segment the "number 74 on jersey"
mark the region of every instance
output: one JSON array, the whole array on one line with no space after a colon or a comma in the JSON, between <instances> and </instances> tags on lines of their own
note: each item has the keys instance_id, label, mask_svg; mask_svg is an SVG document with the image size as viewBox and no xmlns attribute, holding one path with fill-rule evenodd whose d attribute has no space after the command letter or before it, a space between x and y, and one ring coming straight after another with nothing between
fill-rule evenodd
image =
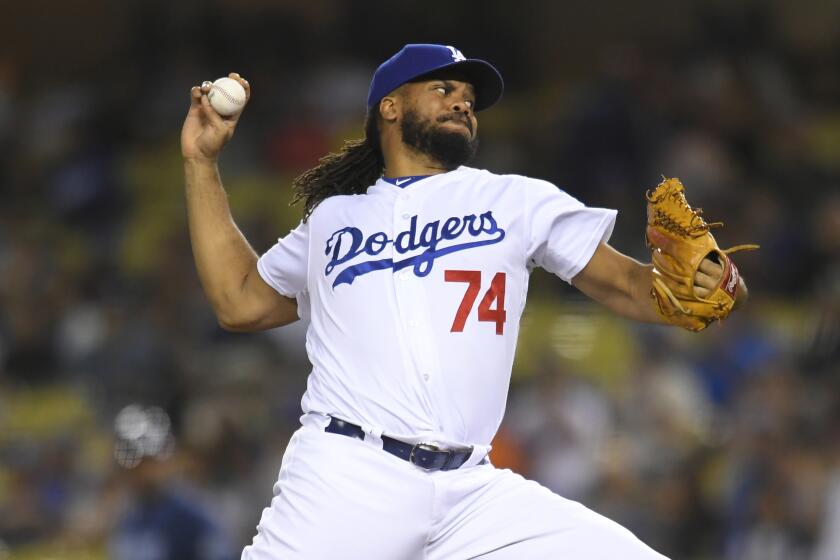
<instances>
[{"instance_id":1,"label":"number 74 on jersey","mask_svg":"<svg viewBox=\"0 0 840 560\"><path fill-rule=\"evenodd\" d=\"M506 273L498 272L493 277L478 306L478 321L495 323L495 331L497 335L503 335L506 313L504 305L505 294ZM445 281L466 283L467 287L463 298L454 317L451 332L463 332L468 317L472 310L482 286L482 272L473 270L445 270Z\"/></svg>"}]
</instances>

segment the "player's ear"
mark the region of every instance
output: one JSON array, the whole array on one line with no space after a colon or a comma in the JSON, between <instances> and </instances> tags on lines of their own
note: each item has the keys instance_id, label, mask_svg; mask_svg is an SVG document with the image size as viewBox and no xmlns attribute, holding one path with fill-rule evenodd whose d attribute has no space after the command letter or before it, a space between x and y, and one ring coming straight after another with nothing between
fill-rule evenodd
<instances>
[{"instance_id":1,"label":"player's ear","mask_svg":"<svg viewBox=\"0 0 840 560\"><path fill-rule=\"evenodd\" d=\"M383 97L379 104L379 109L382 119L387 122L393 122L398 119L401 109L401 98L396 95L390 95Z\"/></svg>"}]
</instances>

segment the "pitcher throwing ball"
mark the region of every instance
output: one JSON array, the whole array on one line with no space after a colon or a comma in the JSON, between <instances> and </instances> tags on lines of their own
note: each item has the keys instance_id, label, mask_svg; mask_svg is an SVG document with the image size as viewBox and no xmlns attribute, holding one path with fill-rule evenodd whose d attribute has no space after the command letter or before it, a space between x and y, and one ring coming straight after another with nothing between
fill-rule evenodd
<instances>
[{"instance_id":1,"label":"pitcher throwing ball","mask_svg":"<svg viewBox=\"0 0 840 560\"><path fill-rule=\"evenodd\" d=\"M677 324L696 331L725 316L746 289L725 252L717 249L703 219L689 206L673 181L648 196L652 209L648 231L655 263L643 265L607 245L617 211L588 207L545 181L467 167L477 148L478 113L496 103L504 90L500 73L487 62L467 58L451 45L410 44L382 64L374 74L367 99L366 138L349 143L295 180L296 199L304 205L303 222L259 258L232 221L216 162L242 114L223 119L208 104L206 88L194 87L182 137L190 233L198 273L220 323L229 330L254 331L278 327L302 318L309 321L306 347L313 367L302 402L303 415L285 453L270 506L264 510L254 540L241 557L256 560L417 560L664 559L619 525L508 470L496 469L489 459L490 444L502 420L530 271L539 265L619 315L641 321ZM694 255L710 248L694 261L683 259L680 246L688 238ZM249 83L233 73L250 96Z\"/></svg>"}]
</instances>

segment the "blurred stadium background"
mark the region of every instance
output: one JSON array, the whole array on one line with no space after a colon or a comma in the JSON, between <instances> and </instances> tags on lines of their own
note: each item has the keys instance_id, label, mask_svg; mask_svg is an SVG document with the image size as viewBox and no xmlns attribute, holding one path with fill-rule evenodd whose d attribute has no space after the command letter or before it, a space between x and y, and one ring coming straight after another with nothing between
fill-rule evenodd
<instances>
[{"instance_id":1,"label":"blurred stadium background","mask_svg":"<svg viewBox=\"0 0 840 560\"><path fill-rule=\"evenodd\" d=\"M662 174L679 176L706 215L727 222L717 239L724 245L757 241L763 249L736 258L751 287L751 303L725 323L698 335L625 322L603 313L553 276L534 273L506 418L493 458L619 521L673 559L840 560L840 2L732 1L405 2L318 0L219 0L203 2L36 0L5 4L0 27L0 542L1 559L77 559L238 558L268 501L284 447L296 424L308 366L303 347L304 324L261 334L235 335L219 329L197 282L188 242L178 136L193 85L237 70L253 84L253 98L220 165L236 219L259 253L296 224L302 210L289 206L291 179L344 139L360 135L365 97L372 70L406 42L448 43L500 67L508 86L502 103L481 117L482 144L476 166L546 178L589 204L620 209L613 246L644 261L644 193Z\"/></svg>"}]
</instances>

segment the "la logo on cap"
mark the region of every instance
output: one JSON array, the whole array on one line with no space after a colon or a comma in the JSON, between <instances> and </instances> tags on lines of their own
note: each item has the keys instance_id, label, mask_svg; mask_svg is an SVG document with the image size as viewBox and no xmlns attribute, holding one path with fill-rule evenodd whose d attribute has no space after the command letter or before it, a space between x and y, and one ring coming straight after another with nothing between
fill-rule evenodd
<instances>
[{"instance_id":1,"label":"la logo on cap","mask_svg":"<svg viewBox=\"0 0 840 560\"><path fill-rule=\"evenodd\" d=\"M446 46L451 52L454 63L455 62L465 61L466 57L462 54L460 50L452 46Z\"/></svg>"}]
</instances>

